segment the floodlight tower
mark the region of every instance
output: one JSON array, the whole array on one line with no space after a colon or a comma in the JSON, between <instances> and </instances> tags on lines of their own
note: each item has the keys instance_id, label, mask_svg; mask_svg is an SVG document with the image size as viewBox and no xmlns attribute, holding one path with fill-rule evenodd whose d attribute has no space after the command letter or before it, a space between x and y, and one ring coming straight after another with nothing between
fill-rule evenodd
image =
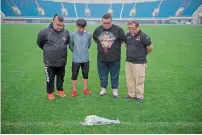
<instances>
[{"instance_id":1,"label":"floodlight tower","mask_svg":"<svg viewBox=\"0 0 202 135\"><path fill-rule=\"evenodd\" d=\"M86 3L85 11L85 15L86 17L90 17L91 13L90 9L88 8L88 4Z\"/></svg>"},{"instance_id":2,"label":"floodlight tower","mask_svg":"<svg viewBox=\"0 0 202 135\"><path fill-rule=\"evenodd\" d=\"M38 0L35 0L35 4L37 5L37 9L38 13L42 16L45 16L45 12L43 8L39 6L38 2L36 1Z\"/></svg>"},{"instance_id":3,"label":"floodlight tower","mask_svg":"<svg viewBox=\"0 0 202 135\"><path fill-rule=\"evenodd\" d=\"M66 8L64 6L62 2L61 3L61 7L62 5L61 12L63 16L68 16L68 12Z\"/></svg>"},{"instance_id":4,"label":"floodlight tower","mask_svg":"<svg viewBox=\"0 0 202 135\"><path fill-rule=\"evenodd\" d=\"M153 10L152 15L154 17L158 16L160 12L160 7L163 1L164 0L161 0L158 6L158 7Z\"/></svg>"},{"instance_id":5,"label":"floodlight tower","mask_svg":"<svg viewBox=\"0 0 202 135\"><path fill-rule=\"evenodd\" d=\"M136 14L136 2L134 2L134 6L131 10L130 12L130 16L135 16Z\"/></svg>"},{"instance_id":6,"label":"floodlight tower","mask_svg":"<svg viewBox=\"0 0 202 135\"><path fill-rule=\"evenodd\" d=\"M5 18L5 15L1 10L1 20L2 22Z\"/></svg>"},{"instance_id":7,"label":"floodlight tower","mask_svg":"<svg viewBox=\"0 0 202 135\"><path fill-rule=\"evenodd\" d=\"M175 14L175 16L181 16L184 11L189 5L191 1L192 0L184 0L184 1L180 7L178 9Z\"/></svg>"},{"instance_id":8,"label":"floodlight tower","mask_svg":"<svg viewBox=\"0 0 202 135\"><path fill-rule=\"evenodd\" d=\"M22 14L20 10L17 6L13 0L11 0L12 4L12 10L13 10L15 14L19 15L23 15Z\"/></svg>"},{"instance_id":9,"label":"floodlight tower","mask_svg":"<svg viewBox=\"0 0 202 135\"><path fill-rule=\"evenodd\" d=\"M111 2L110 7L107 12L113 16L113 13L112 4Z\"/></svg>"}]
</instances>

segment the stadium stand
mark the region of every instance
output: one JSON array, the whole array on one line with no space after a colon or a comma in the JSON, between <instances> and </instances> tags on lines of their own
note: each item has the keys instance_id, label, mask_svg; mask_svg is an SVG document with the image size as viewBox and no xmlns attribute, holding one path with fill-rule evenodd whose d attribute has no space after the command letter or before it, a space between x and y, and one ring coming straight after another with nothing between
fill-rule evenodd
<instances>
[{"instance_id":1,"label":"stadium stand","mask_svg":"<svg viewBox=\"0 0 202 135\"><path fill-rule=\"evenodd\" d=\"M69 0L61 0L63 1L57 0L2 0L2 11L6 17L27 17L38 18L51 17L57 13L62 14L68 18L99 18L103 16L107 12L111 12L114 18L120 19L139 18L152 18L150 19L159 18L163 18L176 17L174 16L181 17L188 17L187 21L193 20L192 16L195 12L202 4L202 0L132 0L128 0L120 2L121 1L107 2L104 0L100 0L96 3L92 3L88 1L88 4L81 0L75 0L77 1ZM161 23L167 22L162 20Z\"/></svg>"}]
</instances>

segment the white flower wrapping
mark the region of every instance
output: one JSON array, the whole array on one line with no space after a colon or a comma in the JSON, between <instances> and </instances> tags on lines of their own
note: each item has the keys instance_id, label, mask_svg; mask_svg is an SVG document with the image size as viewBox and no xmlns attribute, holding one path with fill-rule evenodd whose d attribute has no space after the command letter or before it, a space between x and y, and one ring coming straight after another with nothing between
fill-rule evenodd
<instances>
[{"instance_id":1,"label":"white flower wrapping","mask_svg":"<svg viewBox=\"0 0 202 135\"><path fill-rule=\"evenodd\" d=\"M115 120L112 120L105 118L94 115L90 115L86 117L84 122L81 122L82 125L103 125L116 124L120 124L120 123L119 119Z\"/></svg>"}]
</instances>

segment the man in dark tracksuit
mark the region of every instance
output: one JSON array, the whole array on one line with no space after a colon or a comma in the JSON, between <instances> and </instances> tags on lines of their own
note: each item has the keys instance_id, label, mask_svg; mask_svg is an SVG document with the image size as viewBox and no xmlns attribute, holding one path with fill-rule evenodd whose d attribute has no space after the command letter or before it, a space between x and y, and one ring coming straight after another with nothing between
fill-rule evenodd
<instances>
[{"instance_id":1,"label":"man in dark tracksuit","mask_svg":"<svg viewBox=\"0 0 202 135\"><path fill-rule=\"evenodd\" d=\"M64 93L63 86L64 79L65 73L65 69L67 58L67 45L69 42L69 32L65 29L64 28L64 18L57 14L53 16L53 23L52 23L47 27L41 30L38 35L37 43L38 45L43 51L44 66L46 75L46 88L48 95L49 100L51 100L55 99L53 92L54 92L54 81L56 75L57 77L57 81L56 85L57 89L57 93L56 94L61 97L65 97L67 95Z\"/></svg>"},{"instance_id":2,"label":"man in dark tracksuit","mask_svg":"<svg viewBox=\"0 0 202 135\"><path fill-rule=\"evenodd\" d=\"M121 45L122 43L125 39L125 34L122 28L113 24L112 23L112 18L110 14L108 13L104 15L102 19L102 25L97 28L96 29L93 34L93 38L96 43L97 43L98 57L97 63L98 67L98 72L100 79L100 83L101 89L100 96L102 96L106 94L106 90L108 83L108 75L110 71L111 81L111 85L113 92L113 96L114 98L118 98L118 89L119 77L120 67L121 49Z\"/></svg>"}]
</instances>

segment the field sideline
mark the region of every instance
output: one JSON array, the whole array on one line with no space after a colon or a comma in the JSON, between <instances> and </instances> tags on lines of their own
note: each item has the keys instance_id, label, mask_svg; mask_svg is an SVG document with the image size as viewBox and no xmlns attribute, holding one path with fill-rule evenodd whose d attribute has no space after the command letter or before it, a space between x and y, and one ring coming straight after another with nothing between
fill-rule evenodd
<instances>
[{"instance_id":1,"label":"field sideline","mask_svg":"<svg viewBox=\"0 0 202 135\"><path fill-rule=\"evenodd\" d=\"M133 100L123 100L127 94L127 90L125 76L125 46L122 46L122 53L120 77L119 88L119 99L113 99L109 82L106 97L99 97L100 88L99 85L96 61L97 51L94 41L90 49L90 64L89 87L92 92L92 96L85 96L82 91L82 82L80 73L77 87L79 95L75 98L71 98L71 66L72 58L70 49L68 52L68 60L66 68L66 73L64 85L65 91L68 95L65 99L57 97L54 101L48 101L45 91L45 75L42 60L42 52L38 47L36 43L37 35L40 29L46 26L45 24L21 25L9 25L1 24L1 35L1 133L89 133L93 134L104 133L135 133L202 133L202 47L202 27L195 26L153 25L143 25L142 30L146 32L151 38L155 49L148 55L148 67L146 72L145 93L145 101L141 104L137 103ZM97 126L83 126L79 124L87 116L92 114L112 119L120 119L121 125ZM73 25L67 25L66 27L71 33L77 28ZM97 26L90 24L87 28L91 34ZM127 33L127 26L122 27Z\"/></svg>"}]
</instances>

